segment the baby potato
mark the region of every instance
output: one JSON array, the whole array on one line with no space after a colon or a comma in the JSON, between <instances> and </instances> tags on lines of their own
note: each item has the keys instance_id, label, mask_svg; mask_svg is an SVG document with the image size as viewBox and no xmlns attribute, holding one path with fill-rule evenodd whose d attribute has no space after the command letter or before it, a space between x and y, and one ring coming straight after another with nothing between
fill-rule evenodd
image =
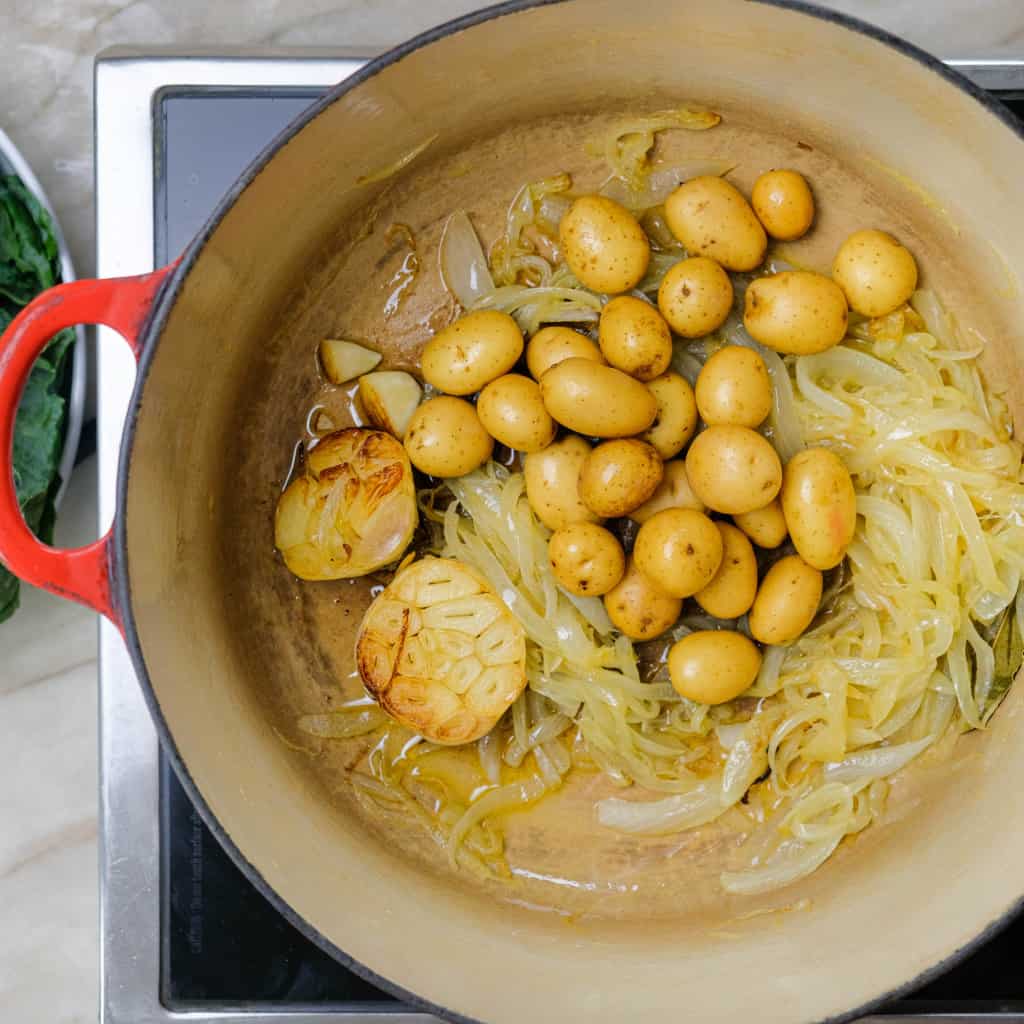
<instances>
[{"instance_id":1,"label":"baby potato","mask_svg":"<svg viewBox=\"0 0 1024 1024\"><path fill-rule=\"evenodd\" d=\"M643 383L612 367L600 365L588 359L570 358L559 363L544 374L540 387L545 407L556 421L571 430L587 436L606 438L626 437L642 433L650 427L657 415L657 402L653 394Z\"/></svg>"},{"instance_id":2,"label":"baby potato","mask_svg":"<svg viewBox=\"0 0 1024 1024\"><path fill-rule=\"evenodd\" d=\"M640 436L655 448L662 459L670 459L681 451L694 435L697 424L697 408L692 387L686 379L674 371L670 371L650 381L646 384L657 401L657 413L653 425Z\"/></svg>"},{"instance_id":3,"label":"baby potato","mask_svg":"<svg viewBox=\"0 0 1024 1024\"><path fill-rule=\"evenodd\" d=\"M750 608L756 596L758 579L757 563L751 543L739 529L728 523L716 522L723 544L723 555L721 565L710 583L694 595L696 602L709 614L721 619L734 619L746 613Z\"/></svg>"},{"instance_id":4,"label":"baby potato","mask_svg":"<svg viewBox=\"0 0 1024 1024\"><path fill-rule=\"evenodd\" d=\"M769 645L783 645L792 643L807 629L817 612L822 593L822 574L796 554L778 560L768 571L762 581L748 618L749 629L756 640Z\"/></svg>"},{"instance_id":5,"label":"baby potato","mask_svg":"<svg viewBox=\"0 0 1024 1024\"><path fill-rule=\"evenodd\" d=\"M658 292L658 306L662 315L675 332L685 338L697 338L709 334L723 324L729 315L733 301L733 288L727 273L714 260L704 256L694 256L683 260L671 267L663 279Z\"/></svg>"},{"instance_id":6,"label":"baby potato","mask_svg":"<svg viewBox=\"0 0 1024 1024\"><path fill-rule=\"evenodd\" d=\"M461 476L480 466L490 458L493 448L493 440L482 424L474 406L463 399L447 396L437 396L421 404L412 415L404 440L406 450L413 465L424 473L441 478L448 478Z\"/></svg>"},{"instance_id":7,"label":"baby potato","mask_svg":"<svg viewBox=\"0 0 1024 1024\"><path fill-rule=\"evenodd\" d=\"M891 235L879 230L869 229L855 232L846 239L840 247L833 262L832 276L845 294L851 308L865 316L873 318L881 317L893 312L909 300L917 285L918 271L913 255Z\"/></svg>"},{"instance_id":8,"label":"baby potato","mask_svg":"<svg viewBox=\"0 0 1024 1024\"><path fill-rule=\"evenodd\" d=\"M646 272L650 256L650 246L646 234L631 213L615 201L599 195L588 195L576 199L559 223L559 237L566 260L572 272L584 287L600 293L615 294L629 291L638 284Z\"/></svg>"},{"instance_id":9,"label":"baby potato","mask_svg":"<svg viewBox=\"0 0 1024 1024\"><path fill-rule=\"evenodd\" d=\"M679 617L682 607L682 600L663 593L637 568L634 559L629 559L625 573L619 583L604 595L603 601L612 624L622 633L631 639L641 641L654 639L671 627Z\"/></svg>"},{"instance_id":10,"label":"baby potato","mask_svg":"<svg viewBox=\"0 0 1024 1024\"><path fill-rule=\"evenodd\" d=\"M598 444L586 457L583 463L578 482L579 495L586 506L599 516L609 518L626 515L651 497L663 477L663 464L657 452L651 445L636 439L615 439Z\"/></svg>"},{"instance_id":11,"label":"baby potato","mask_svg":"<svg viewBox=\"0 0 1024 1024\"><path fill-rule=\"evenodd\" d=\"M710 583L719 569L723 558L723 539L714 522L702 513L690 509L670 508L657 513L641 526L636 537L633 554L637 567L662 591L676 598L685 598L697 593Z\"/></svg>"},{"instance_id":12,"label":"baby potato","mask_svg":"<svg viewBox=\"0 0 1024 1024\"><path fill-rule=\"evenodd\" d=\"M476 409L481 422L491 436L508 447L525 452L536 452L549 445L554 439L557 427L544 406L538 384L526 376L515 374L506 374L487 384L478 397Z\"/></svg>"},{"instance_id":13,"label":"baby potato","mask_svg":"<svg viewBox=\"0 0 1024 1024\"><path fill-rule=\"evenodd\" d=\"M763 508L733 516L734 523L758 546L765 549L772 549L781 545L788 535L788 530L780 501L776 498Z\"/></svg>"},{"instance_id":14,"label":"baby potato","mask_svg":"<svg viewBox=\"0 0 1024 1024\"><path fill-rule=\"evenodd\" d=\"M722 178L708 175L695 177L683 183L670 194L665 203L665 214L670 230L690 254L706 256L732 271L750 271L763 261L767 245L765 231L747 201L737 188Z\"/></svg>"},{"instance_id":15,"label":"baby potato","mask_svg":"<svg viewBox=\"0 0 1024 1024\"><path fill-rule=\"evenodd\" d=\"M743 634L727 630L704 630L692 633L676 642L670 650L668 658L669 676L674 689L683 697L697 703L715 705L724 703L739 696L754 683L760 670L762 657L756 645Z\"/></svg>"},{"instance_id":16,"label":"baby potato","mask_svg":"<svg viewBox=\"0 0 1024 1024\"><path fill-rule=\"evenodd\" d=\"M631 376L643 381L649 381L663 373L668 367L672 354L672 341L668 325L654 306L634 296L620 296L607 303L602 310L599 323L599 342L601 351L608 363Z\"/></svg>"},{"instance_id":17,"label":"baby potato","mask_svg":"<svg viewBox=\"0 0 1024 1024\"><path fill-rule=\"evenodd\" d=\"M675 460L664 463L664 473L661 483L649 499L629 513L631 519L638 523L642 524L659 512L668 508L686 508L701 512L705 512L705 506L695 494L690 486L684 460Z\"/></svg>"},{"instance_id":18,"label":"baby potato","mask_svg":"<svg viewBox=\"0 0 1024 1024\"><path fill-rule=\"evenodd\" d=\"M814 568L824 571L840 564L853 537L856 524L856 494L850 475L841 459L825 448L810 448L799 453L789 460L785 468L781 493L781 506L791 539L801 557Z\"/></svg>"},{"instance_id":19,"label":"baby potato","mask_svg":"<svg viewBox=\"0 0 1024 1024\"><path fill-rule=\"evenodd\" d=\"M748 288L745 296L744 325L756 340L780 353L801 355L821 352L839 343L845 337L848 321L847 301L842 289L827 277L810 271L786 271L754 280Z\"/></svg>"},{"instance_id":20,"label":"baby potato","mask_svg":"<svg viewBox=\"0 0 1024 1024\"><path fill-rule=\"evenodd\" d=\"M555 531L549 540L548 555L555 578L563 588L579 596L602 596L618 584L625 572L625 555L617 538L605 528L593 523L574 523Z\"/></svg>"},{"instance_id":21,"label":"baby potato","mask_svg":"<svg viewBox=\"0 0 1024 1024\"><path fill-rule=\"evenodd\" d=\"M523 352L523 336L515 320L508 314L496 311L476 311L465 314L432 337L427 343L422 353L421 368L424 379L439 390L449 394L463 396L475 393L489 382L506 373L515 365Z\"/></svg>"},{"instance_id":22,"label":"baby potato","mask_svg":"<svg viewBox=\"0 0 1024 1024\"><path fill-rule=\"evenodd\" d=\"M526 495L531 508L540 521L553 530L578 522L599 522L600 518L585 505L579 496L578 483L583 464L591 449L586 441L576 436L570 436L555 442L538 452L527 454L524 460L524 476Z\"/></svg>"},{"instance_id":23,"label":"baby potato","mask_svg":"<svg viewBox=\"0 0 1024 1024\"><path fill-rule=\"evenodd\" d=\"M695 391L696 405L701 417L707 425L733 425L755 428L765 420L771 411L773 396L771 379L764 361L758 353L743 346L729 345L718 350L705 363L697 379Z\"/></svg>"},{"instance_id":24,"label":"baby potato","mask_svg":"<svg viewBox=\"0 0 1024 1024\"><path fill-rule=\"evenodd\" d=\"M809 230L814 217L815 210L813 197L806 179L797 171L785 169L767 171L759 176L753 187L751 201L754 211L769 235L779 240L790 241L800 238Z\"/></svg>"},{"instance_id":25,"label":"baby potato","mask_svg":"<svg viewBox=\"0 0 1024 1024\"><path fill-rule=\"evenodd\" d=\"M605 360L596 344L587 336L571 328L557 325L541 328L530 340L526 349L526 361L530 373L538 382L547 370L568 358L584 358L603 365Z\"/></svg>"},{"instance_id":26,"label":"baby potato","mask_svg":"<svg viewBox=\"0 0 1024 1024\"><path fill-rule=\"evenodd\" d=\"M782 466L776 451L763 436L749 428L730 425L709 426L698 435L689 448L686 458L686 466L691 487L708 508L731 515L746 513L765 506L778 494L782 480Z\"/></svg>"}]
</instances>

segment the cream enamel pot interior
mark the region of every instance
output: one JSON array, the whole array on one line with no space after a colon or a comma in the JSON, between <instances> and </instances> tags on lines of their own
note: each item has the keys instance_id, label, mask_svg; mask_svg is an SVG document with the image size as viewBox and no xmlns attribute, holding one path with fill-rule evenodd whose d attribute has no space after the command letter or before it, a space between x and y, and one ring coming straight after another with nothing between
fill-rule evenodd
<instances>
[{"instance_id":1,"label":"cream enamel pot interior","mask_svg":"<svg viewBox=\"0 0 1024 1024\"><path fill-rule=\"evenodd\" d=\"M716 892L713 868L727 839L611 840L595 831L585 793L569 792L510 822L510 854L537 869L508 892L453 877L421 831L356 809L338 753L304 749L291 723L353 686L351 640L368 596L367 584L302 584L289 576L273 549L272 511L316 388L315 347L327 335L373 338L393 365L414 365L420 346L450 311L438 278L436 243L446 214L462 205L489 243L518 184L568 169L580 191L598 184L599 161L585 147L608 117L695 101L722 113L721 127L666 143L676 154L729 159L742 189L769 166L796 166L815 186L820 220L798 252L809 265L825 265L842 235L863 225L891 229L914 251L927 282L965 322L990 340L985 371L1023 423L1024 309L1016 270L1024 264L1024 212L1019 201L1024 142L998 106L928 57L871 29L799 4L724 0L569 0L503 5L432 32L368 65L285 132L246 174L178 264L143 280L74 283L44 295L11 326L0 348L0 451L10 452L16 397L46 333L83 320L112 324L133 341L141 366L122 451L117 522L112 536L76 553L44 550L17 525L9 465L0 482L0 555L21 576L102 609L122 626L159 730L186 787L233 857L288 918L331 953L385 986L450 1018L505 1022L738 1020L808 1021L847 1016L936 971L1013 912L1024 893L1024 687L1015 687L987 732L961 738L951 761L926 773L909 771L893 792L890 814L802 884L749 903ZM408 223L418 241L421 275L400 313L385 320L382 307L400 254L386 227Z\"/></svg>"}]
</instances>

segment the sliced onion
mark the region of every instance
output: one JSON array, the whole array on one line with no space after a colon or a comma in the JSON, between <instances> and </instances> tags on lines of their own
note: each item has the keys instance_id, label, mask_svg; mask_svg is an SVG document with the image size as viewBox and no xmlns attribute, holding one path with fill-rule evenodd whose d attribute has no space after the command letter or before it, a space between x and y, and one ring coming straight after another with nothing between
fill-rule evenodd
<instances>
[{"instance_id":1,"label":"sliced onion","mask_svg":"<svg viewBox=\"0 0 1024 1024\"><path fill-rule=\"evenodd\" d=\"M778 354L755 341L749 334L738 317L731 317L723 331L729 343L743 346L757 351L765 361L773 386L773 407L768 423L770 438L784 464L805 447L804 440L790 377L784 362Z\"/></svg>"},{"instance_id":2,"label":"sliced onion","mask_svg":"<svg viewBox=\"0 0 1024 1024\"><path fill-rule=\"evenodd\" d=\"M674 165L663 164L655 167L644 176L639 175L643 183L637 188L624 178L616 175L608 179L600 189L601 194L631 209L638 211L646 210L659 205L682 183L696 177L705 176L721 176L729 172L736 164L719 160L700 160Z\"/></svg>"},{"instance_id":3,"label":"sliced onion","mask_svg":"<svg viewBox=\"0 0 1024 1024\"><path fill-rule=\"evenodd\" d=\"M598 820L603 826L631 834L648 835L663 835L683 831L711 822L724 812L720 802L718 786L703 783L686 793L676 794L657 801L630 801L612 797L604 799L597 804Z\"/></svg>"},{"instance_id":4,"label":"sliced onion","mask_svg":"<svg viewBox=\"0 0 1024 1024\"><path fill-rule=\"evenodd\" d=\"M570 719L564 715L557 713L543 718L536 722L529 731L526 744L529 749L543 745L555 739L568 729L572 723ZM532 691L528 691L528 696L536 696Z\"/></svg>"},{"instance_id":5,"label":"sliced onion","mask_svg":"<svg viewBox=\"0 0 1024 1024\"><path fill-rule=\"evenodd\" d=\"M948 350L954 350L959 348L954 337L949 317L934 293L924 288L915 292L911 298L911 305L924 321L929 333L939 340L943 347Z\"/></svg>"},{"instance_id":6,"label":"sliced onion","mask_svg":"<svg viewBox=\"0 0 1024 1024\"><path fill-rule=\"evenodd\" d=\"M1006 586L996 573L991 553L976 513L967 494L959 483L945 479L942 485L951 502L959 523L970 556L979 579L986 588L994 593L1005 593Z\"/></svg>"},{"instance_id":7,"label":"sliced onion","mask_svg":"<svg viewBox=\"0 0 1024 1024\"><path fill-rule=\"evenodd\" d=\"M824 770L826 781L853 784L884 778L902 769L921 752L934 742L935 737L928 736L921 740L891 746L859 751L846 757L842 761L827 763Z\"/></svg>"},{"instance_id":8,"label":"sliced onion","mask_svg":"<svg viewBox=\"0 0 1024 1024\"><path fill-rule=\"evenodd\" d=\"M566 597L576 608L592 628L601 636L606 636L612 633L613 626L604 605L602 599L591 597L582 597L565 592Z\"/></svg>"},{"instance_id":9,"label":"sliced onion","mask_svg":"<svg viewBox=\"0 0 1024 1024\"><path fill-rule=\"evenodd\" d=\"M875 386L886 388L902 388L905 382L903 374L875 357L846 346L840 345L824 352L802 357L798 360L812 376L817 377L827 374L837 381L853 381L862 387Z\"/></svg>"},{"instance_id":10,"label":"sliced onion","mask_svg":"<svg viewBox=\"0 0 1024 1024\"><path fill-rule=\"evenodd\" d=\"M453 867L458 867L457 857L458 848L472 828L490 815L501 813L532 802L540 798L547 790L547 786L542 778L535 776L521 782L499 787L491 790L479 797L462 815L454 825L448 839L447 847L449 859Z\"/></svg>"},{"instance_id":11,"label":"sliced onion","mask_svg":"<svg viewBox=\"0 0 1024 1024\"><path fill-rule=\"evenodd\" d=\"M554 766L560 777L568 773L572 765L571 759L569 753L561 742L557 741L551 741L543 745L543 750Z\"/></svg>"},{"instance_id":12,"label":"sliced onion","mask_svg":"<svg viewBox=\"0 0 1024 1024\"><path fill-rule=\"evenodd\" d=\"M809 356L796 359L796 379L803 397L817 406L824 412L830 414L840 420L851 420L854 415L853 409L843 401L827 391L819 387L813 378L813 372L817 365L812 362L814 356Z\"/></svg>"},{"instance_id":13,"label":"sliced onion","mask_svg":"<svg viewBox=\"0 0 1024 1024\"><path fill-rule=\"evenodd\" d=\"M473 309L495 309L505 312L514 313L523 307L545 301L555 306L562 304L569 310L578 310L595 318L602 308L602 300L593 293L580 288L558 287L533 287L518 285L507 285L496 289L480 297L473 305ZM581 315L580 319L589 318Z\"/></svg>"},{"instance_id":14,"label":"sliced onion","mask_svg":"<svg viewBox=\"0 0 1024 1024\"><path fill-rule=\"evenodd\" d=\"M486 778L491 785L498 785L501 780L501 762L500 737L497 730L493 729L478 741L478 754L482 769Z\"/></svg>"},{"instance_id":15,"label":"sliced onion","mask_svg":"<svg viewBox=\"0 0 1024 1024\"><path fill-rule=\"evenodd\" d=\"M546 195L540 200L536 216L536 220L545 225L556 229L572 204L572 200L566 195L559 193L551 193Z\"/></svg>"},{"instance_id":16,"label":"sliced onion","mask_svg":"<svg viewBox=\"0 0 1024 1024\"><path fill-rule=\"evenodd\" d=\"M439 258L443 283L464 309L468 309L485 296L493 292L495 287L483 249L467 213L463 210L456 210L448 218L441 237Z\"/></svg>"},{"instance_id":17,"label":"sliced onion","mask_svg":"<svg viewBox=\"0 0 1024 1024\"><path fill-rule=\"evenodd\" d=\"M736 164L719 160L689 161L678 165L659 165L652 170L647 177L645 187L638 197L638 206L643 209L662 204L670 193L682 183L696 177L707 176L721 176L729 172Z\"/></svg>"},{"instance_id":18,"label":"sliced onion","mask_svg":"<svg viewBox=\"0 0 1024 1024\"><path fill-rule=\"evenodd\" d=\"M300 717L297 722L298 728L307 734L323 738L342 739L359 736L373 731L389 721L388 716L375 704L374 704L349 711L341 711L307 715Z\"/></svg>"},{"instance_id":19,"label":"sliced onion","mask_svg":"<svg viewBox=\"0 0 1024 1024\"><path fill-rule=\"evenodd\" d=\"M525 751L529 749L528 732L529 734L528 707L525 694L521 694L512 707L513 737L519 747Z\"/></svg>"},{"instance_id":20,"label":"sliced onion","mask_svg":"<svg viewBox=\"0 0 1024 1024\"><path fill-rule=\"evenodd\" d=\"M714 730L719 742L723 749L727 750L731 750L742 737L746 727L746 723L732 723L730 724L720 724L716 726Z\"/></svg>"},{"instance_id":21,"label":"sliced onion","mask_svg":"<svg viewBox=\"0 0 1024 1024\"><path fill-rule=\"evenodd\" d=\"M764 648L761 666L758 676L750 692L751 696L770 696L778 692L781 669L788 652L788 648L783 646L768 646Z\"/></svg>"},{"instance_id":22,"label":"sliced onion","mask_svg":"<svg viewBox=\"0 0 1024 1024\"><path fill-rule=\"evenodd\" d=\"M683 376L694 387L697 379L703 367L703 362L687 348L683 344L678 343L673 346L673 355L671 361L671 369Z\"/></svg>"},{"instance_id":23,"label":"sliced onion","mask_svg":"<svg viewBox=\"0 0 1024 1024\"><path fill-rule=\"evenodd\" d=\"M554 788L558 786L561 780L560 774L543 746L534 747L533 754L538 768L547 788Z\"/></svg>"},{"instance_id":24,"label":"sliced onion","mask_svg":"<svg viewBox=\"0 0 1024 1024\"><path fill-rule=\"evenodd\" d=\"M743 735L732 747L723 770L720 797L720 802L723 808L730 807L741 799L750 787L764 772L767 767L767 754L766 747L758 722L748 723Z\"/></svg>"},{"instance_id":25,"label":"sliced onion","mask_svg":"<svg viewBox=\"0 0 1024 1024\"><path fill-rule=\"evenodd\" d=\"M791 840L781 844L776 854L762 867L740 872L723 872L719 880L726 892L739 895L753 895L769 892L786 886L810 874L829 858L840 842L839 837L816 843L807 843Z\"/></svg>"}]
</instances>

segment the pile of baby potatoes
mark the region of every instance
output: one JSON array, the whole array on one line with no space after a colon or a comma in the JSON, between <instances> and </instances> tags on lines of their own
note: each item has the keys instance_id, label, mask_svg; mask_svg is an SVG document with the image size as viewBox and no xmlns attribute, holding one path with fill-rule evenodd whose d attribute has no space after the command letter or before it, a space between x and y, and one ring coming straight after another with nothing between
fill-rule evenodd
<instances>
[{"instance_id":1,"label":"pile of baby potatoes","mask_svg":"<svg viewBox=\"0 0 1024 1024\"><path fill-rule=\"evenodd\" d=\"M551 530L548 554L557 583L573 595L601 596L614 627L636 641L653 640L674 626L689 599L724 626L689 633L671 647L667 663L674 688L687 699L714 705L733 699L754 683L762 663L759 645L789 645L809 627L820 606L824 572L839 565L855 532L857 496L842 459L823 447L805 449L785 464L759 429L773 409L773 386L763 358L752 348L725 344L706 360L694 386L670 368L674 337L699 340L720 329L734 305L733 273L751 273L763 263L769 239L799 239L812 225L815 204L806 180L793 170L772 170L758 178L750 201L726 179L704 175L681 184L665 201L665 221L688 255L666 272L654 305L633 291L647 270L652 245L637 219L620 204L598 194L576 198L558 228L564 258L582 286L607 297L595 338L565 326L543 326L526 343L514 318L498 311L471 311L429 340L422 357L422 377L441 393L415 410L403 441L413 466L441 479L464 475L490 459L495 441L522 453L527 499L538 519ZM884 231L864 230L851 235L838 250L830 276L803 270L789 270L752 279L745 293L743 322L752 338L779 353L799 355L825 351L845 338L850 307L868 318L886 316L906 303L917 284L917 267L910 252ZM796 552L775 559L760 578L755 548L777 550L788 538ZM631 554L623 550L624 518L637 523ZM745 615L751 637L732 627Z\"/></svg>"}]
</instances>

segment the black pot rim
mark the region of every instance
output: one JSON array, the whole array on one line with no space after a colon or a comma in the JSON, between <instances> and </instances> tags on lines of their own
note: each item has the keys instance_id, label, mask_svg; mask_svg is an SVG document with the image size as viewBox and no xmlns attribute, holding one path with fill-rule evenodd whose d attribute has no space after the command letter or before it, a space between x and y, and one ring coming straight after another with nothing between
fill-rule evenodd
<instances>
[{"instance_id":1,"label":"black pot rim","mask_svg":"<svg viewBox=\"0 0 1024 1024\"><path fill-rule=\"evenodd\" d=\"M486 21L570 0L506 0L434 27L381 54L330 90L277 135L250 164L219 203L160 289L140 338L142 352L121 443L111 565L112 593L123 624L125 638L144 696L159 735L162 748L203 821L247 879L295 929L345 967L407 1005L458 1024L483 1024L475 1019L426 1000L352 958L294 910L274 889L235 843L209 807L177 747L156 695L141 649L131 599L125 513L130 459L145 387L160 335L182 286L206 244L236 200L287 142L348 92L410 54L444 38ZM985 112L993 115L1024 141L1024 127L1001 102L937 58L898 36L853 17L800 0L747 0L829 22L883 44L917 62L974 99ZM1024 894L1018 896L971 940L910 980L852 1009L825 1019L821 1024L839 1024L864 1015L911 992L953 967L1006 928L1024 907Z\"/></svg>"}]
</instances>

